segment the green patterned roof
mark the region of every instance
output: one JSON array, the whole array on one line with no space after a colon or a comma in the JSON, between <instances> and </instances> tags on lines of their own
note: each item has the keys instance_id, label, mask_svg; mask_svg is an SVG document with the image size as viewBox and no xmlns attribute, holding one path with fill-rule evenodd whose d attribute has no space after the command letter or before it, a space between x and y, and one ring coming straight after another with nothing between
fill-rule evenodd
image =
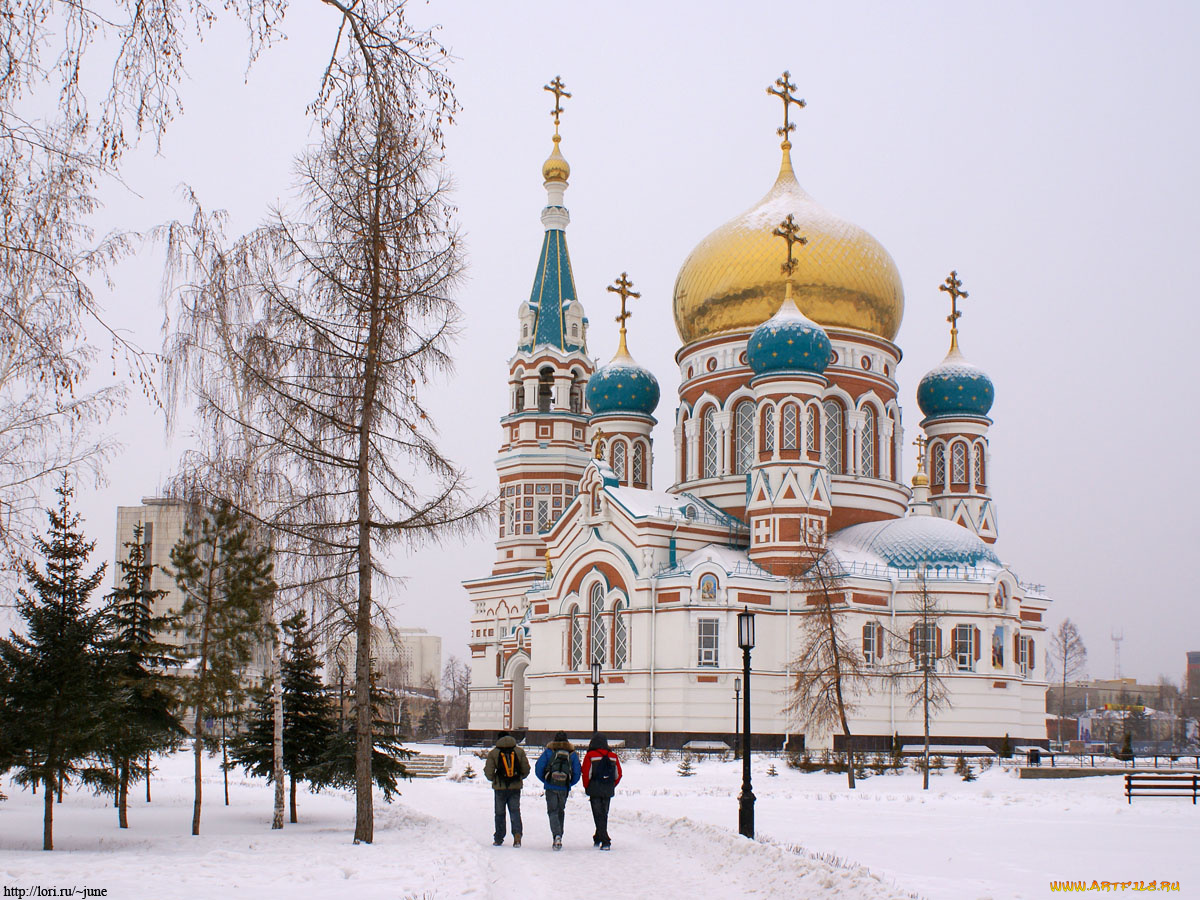
<instances>
[{"instance_id":1,"label":"green patterned roof","mask_svg":"<svg viewBox=\"0 0 1200 900\"><path fill-rule=\"evenodd\" d=\"M569 339L565 334L564 321L564 309L567 304L578 301L564 231L557 229L548 229L545 234L529 304L536 312L536 320L532 338L520 347L525 351L531 351L535 346L548 345L567 351L582 349L582 341Z\"/></svg>"}]
</instances>

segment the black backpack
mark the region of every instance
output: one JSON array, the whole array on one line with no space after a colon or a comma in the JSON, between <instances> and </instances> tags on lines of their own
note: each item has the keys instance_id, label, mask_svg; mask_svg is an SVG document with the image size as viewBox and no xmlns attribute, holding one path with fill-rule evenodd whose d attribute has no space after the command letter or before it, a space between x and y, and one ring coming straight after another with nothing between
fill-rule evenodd
<instances>
[{"instance_id":1,"label":"black backpack","mask_svg":"<svg viewBox=\"0 0 1200 900\"><path fill-rule=\"evenodd\" d=\"M559 749L548 759L546 783L558 786L569 786L571 781L572 769L570 754L567 750Z\"/></svg>"},{"instance_id":2,"label":"black backpack","mask_svg":"<svg viewBox=\"0 0 1200 900\"><path fill-rule=\"evenodd\" d=\"M602 786L614 786L616 781L616 766L612 758L608 756L596 756L591 764L589 783Z\"/></svg>"},{"instance_id":3,"label":"black backpack","mask_svg":"<svg viewBox=\"0 0 1200 900\"><path fill-rule=\"evenodd\" d=\"M511 748L504 748L499 751L498 756L497 773L508 780L516 777L517 769L515 749Z\"/></svg>"}]
</instances>

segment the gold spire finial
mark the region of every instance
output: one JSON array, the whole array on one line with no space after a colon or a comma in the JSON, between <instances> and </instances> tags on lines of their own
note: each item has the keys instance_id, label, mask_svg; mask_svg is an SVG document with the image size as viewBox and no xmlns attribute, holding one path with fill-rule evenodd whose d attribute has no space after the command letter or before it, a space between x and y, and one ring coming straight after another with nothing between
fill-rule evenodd
<instances>
[{"instance_id":1,"label":"gold spire finial","mask_svg":"<svg viewBox=\"0 0 1200 900\"><path fill-rule=\"evenodd\" d=\"M793 245L798 243L803 246L808 243L808 238L799 234L799 227L795 222L793 214L789 213L785 219L773 230L772 234L785 240L787 244L787 261L781 265L781 272L787 276L790 281L797 263L793 256Z\"/></svg>"},{"instance_id":2,"label":"gold spire finial","mask_svg":"<svg viewBox=\"0 0 1200 900\"><path fill-rule=\"evenodd\" d=\"M551 113L554 119L555 131L553 138L554 142L558 143L560 139L559 132L560 117L563 110L561 103L562 98L569 98L573 95L565 90L565 85L560 76L556 75L554 79L549 84L544 86L544 90L553 93L555 97L555 106Z\"/></svg>"},{"instance_id":3,"label":"gold spire finial","mask_svg":"<svg viewBox=\"0 0 1200 900\"><path fill-rule=\"evenodd\" d=\"M957 320L963 315L957 306L958 300L967 298L969 294L962 290L962 282L958 279L956 270L952 270L945 283L939 286L939 290L947 292L950 296L952 301L952 312L946 319L951 325L951 352L957 349Z\"/></svg>"},{"instance_id":4,"label":"gold spire finial","mask_svg":"<svg viewBox=\"0 0 1200 900\"><path fill-rule=\"evenodd\" d=\"M787 135L797 127L790 120L790 106L794 104L801 108L806 107L806 101L793 96L792 92L796 90L796 85L790 82L790 72L785 70L781 78L775 81L776 88L768 87L766 92L779 98L783 101L784 121L783 127L777 129L777 134L783 137L783 149L790 149L791 144Z\"/></svg>"},{"instance_id":5,"label":"gold spire finial","mask_svg":"<svg viewBox=\"0 0 1200 900\"><path fill-rule=\"evenodd\" d=\"M605 435L602 430L597 430L593 437L593 450L594 458L598 460L603 460L603 442Z\"/></svg>"},{"instance_id":6,"label":"gold spire finial","mask_svg":"<svg viewBox=\"0 0 1200 900\"><path fill-rule=\"evenodd\" d=\"M627 311L627 301L631 298L640 298L641 294L632 290L633 284L629 279L626 272L622 272L619 278L611 285L607 287L607 291L619 294L621 299L621 313L614 319L620 324L620 335L617 355L628 355L626 343L626 320L633 314Z\"/></svg>"},{"instance_id":7,"label":"gold spire finial","mask_svg":"<svg viewBox=\"0 0 1200 900\"><path fill-rule=\"evenodd\" d=\"M925 469L927 448L928 440L925 435L921 434L912 442L918 449L917 471L914 475L912 480L914 486L927 486L929 482Z\"/></svg>"}]
</instances>

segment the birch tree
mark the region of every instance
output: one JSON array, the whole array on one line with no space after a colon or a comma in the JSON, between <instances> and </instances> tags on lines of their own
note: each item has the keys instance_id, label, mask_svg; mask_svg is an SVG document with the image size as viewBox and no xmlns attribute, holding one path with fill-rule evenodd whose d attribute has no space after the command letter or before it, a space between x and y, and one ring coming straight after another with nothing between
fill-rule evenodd
<instances>
[{"instance_id":1,"label":"birch tree","mask_svg":"<svg viewBox=\"0 0 1200 900\"><path fill-rule=\"evenodd\" d=\"M1050 646L1050 656L1051 662L1061 679L1061 690L1059 706L1058 738L1062 740L1063 721L1065 717L1067 683L1069 679L1078 677L1084 672L1087 662L1087 649L1077 628L1071 620L1067 617L1051 635Z\"/></svg>"}]
</instances>

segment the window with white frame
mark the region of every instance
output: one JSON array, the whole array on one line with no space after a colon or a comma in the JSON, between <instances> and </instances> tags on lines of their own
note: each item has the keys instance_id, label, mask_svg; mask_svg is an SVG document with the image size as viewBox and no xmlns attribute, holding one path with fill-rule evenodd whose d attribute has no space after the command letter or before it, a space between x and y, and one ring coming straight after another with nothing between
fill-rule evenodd
<instances>
[{"instance_id":1,"label":"window with white frame","mask_svg":"<svg viewBox=\"0 0 1200 900\"><path fill-rule=\"evenodd\" d=\"M702 477L707 478L716 477L718 473L718 441L715 417L715 409L710 407L704 414L702 420L702 434L703 438L702 459L703 466Z\"/></svg>"},{"instance_id":2,"label":"window with white frame","mask_svg":"<svg viewBox=\"0 0 1200 900\"><path fill-rule=\"evenodd\" d=\"M626 450L624 441L613 441L612 458L612 467L617 478L620 482L625 480L626 458Z\"/></svg>"},{"instance_id":3,"label":"window with white frame","mask_svg":"<svg viewBox=\"0 0 1200 900\"><path fill-rule=\"evenodd\" d=\"M698 624L698 666L706 667L708 666L715 667L719 665L719 621L715 619L699 619Z\"/></svg>"},{"instance_id":4,"label":"window with white frame","mask_svg":"<svg viewBox=\"0 0 1200 900\"><path fill-rule=\"evenodd\" d=\"M537 529L539 533L545 531L549 528L550 524L549 501L542 500L537 502Z\"/></svg>"},{"instance_id":5,"label":"window with white frame","mask_svg":"<svg viewBox=\"0 0 1200 900\"><path fill-rule=\"evenodd\" d=\"M762 409L762 422L763 444L762 448L764 452L771 453L774 451L775 439L775 412L774 407L770 404L765 404Z\"/></svg>"},{"instance_id":6,"label":"window with white frame","mask_svg":"<svg viewBox=\"0 0 1200 900\"><path fill-rule=\"evenodd\" d=\"M754 403L748 400L738 404L735 411L734 437L735 447L735 474L743 474L749 472L753 462L754 437L753 433L754 411Z\"/></svg>"},{"instance_id":7,"label":"window with white frame","mask_svg":"<svg viewBox=\"0 0 1200 900\"><path fill-rule=\"evenodd\" d=\"M954 484L967 484L967 456L966 445L961 442L955 442L952 447L952 479Z\"/></svg>"},{"instance_id":8,"label":"window with white frame","mask_svg":"<svg viewBox=\"0 0 1200 900\"><path fill-rule=\"evenodd\" d=\"M811 404L806 407L806 425L805 448L807 452L814 453L817 451L818 417L817 408Z\"/></svg>"},{"instance_id":9,"label":"window with white frame","mask_svg":"<svg viewBox=\"0 0 1200 900\"><path fill-rule=\"evenodd\" d=\"M605 662L607 651L607 629L605 619L603 615L604 607L604 589L602 584L598 583L592 586L590 594L591 600L590 606L591 648L591 661Z\"/></svg>"},{"instance_id":10,"label":"window with white frame","mask_svg":"<svg viewBox=\"0 0 1200 900\"><path fill-rule=\"evenodd\" d=\"M1018 639L1019 659L1019 667L1022 675L1027 676L1035 667L1035 646L1033 638L1021 634Z\"/></svg>"},{"instance_id":11,"label":"window with white frame","mask_svg":"<svg viewBox=\"0 0 1200 900\"><path fill-rule=\"evenodd\" d=\"M632 482L636 485L645 483L645 450L644 446L640 441L634 444L633 452L632 473Z\"/></svg>"},{"instance_id":12,"label":"window with white frame","mask_svg":"<svg viewBox=\"0 0 1200 900\"><path fill-rule=\"evenodd\" d=\"M781 433L781 450L792 450L797 449L797 439L798 421L797 410L794 404L789 403L783 406Z\"/></svg>"},{"instance_id":13,"label":"window with white frame","mask_svg":"<svg viewBox=\"0 0 1200 900\"><path fill-rule=\"evenodd\" d=\"M976 637L976 630L972 625L960 624L953 629L953 650L956 667L960 671L974 671L977 654Z\"/></svg>"},{"instance_id":14,"label":"window with white frame","mask_svg":"<svg viewBox=\"0 0 1200 900\"><path fill-rule=\"evenodd\" d=\"M934 487L944 487L946 482L945 473L946 468L945 463L945 446L939 443L932 448L932 471L931 476Z\"/></svg>"},{"instance_id":15,"label":"window with white frame","mask_svg":"<svg viewBox=\"0 0 1200 900\"><path fill-rule=\"evenodd\" d=\"M825 464L830 474L839 474L843 473L842 454L843 415L842 406L836 401L830 400L824 403L824 446Z\"/></svg>"},{"instance_id":16,"label":"window with white frame","mask_svg":"<svg viewBox=\"0 0 1200 900\"><path fill-rule=\"evenodd\" d=\"M618 669L623 669L626 663L628 654L628 629L624 603L619 601L615 605L613 613L613 668Z\"/></svg>"},{"instance_id":17,"label":"window with white frame","mask_svg":"<svg viewBox=\"0 0 1200 900\"><path fill-rule=\"evenodd\" d=\"M868 664L874 664L880 662L883 657L883 628L878 622L868 622L863 627L863 659Z\"/></svg>"},{"instance_id":18,"label":"window with white frame","mask_svg":"<svg viewBox=\"0 0 1200 900\"><path fill-rule=\"evenodd\" d=\"M584 636L581 618L576 607L572 607L569 616L570 641L569 648L569 669L576 670L581 668L582 664L584 644Z\"/></svg>"},{"instance_id":19,"label":"window with white frame","mask_svg":"<svg viewBox=\"0 0 1200 900\"><path fill-rule=\"evenodd\" d=\"M985 450L982 442L977 442L974 447L974 480L976 485L981 487L986 484L985 471Z\"/></svg>"},{"instance_id":20,"label":"window with white frame","mask_svg":"<svg viewBox=\"0 0 1200 900\"><path fill-rule=\"evenodd\" d=\"M860 466L861 474L871 477L875 477L876 451L877 417L875 411L867 406L864 410L864 419L862 431L860 437Z\"/></svg>"},{"instance_id":21,"label":"window with white frame","mask_svg":"<svg viewBox=\"0 0 1200 900\"><path fill-rule=\"evenodd\" d=\"M912 627L911 638L911 655L919 668L932 668L936 663L938 653L937 644L938 629L935 623L918 623Z\"/></svg>"}]
</instances>

